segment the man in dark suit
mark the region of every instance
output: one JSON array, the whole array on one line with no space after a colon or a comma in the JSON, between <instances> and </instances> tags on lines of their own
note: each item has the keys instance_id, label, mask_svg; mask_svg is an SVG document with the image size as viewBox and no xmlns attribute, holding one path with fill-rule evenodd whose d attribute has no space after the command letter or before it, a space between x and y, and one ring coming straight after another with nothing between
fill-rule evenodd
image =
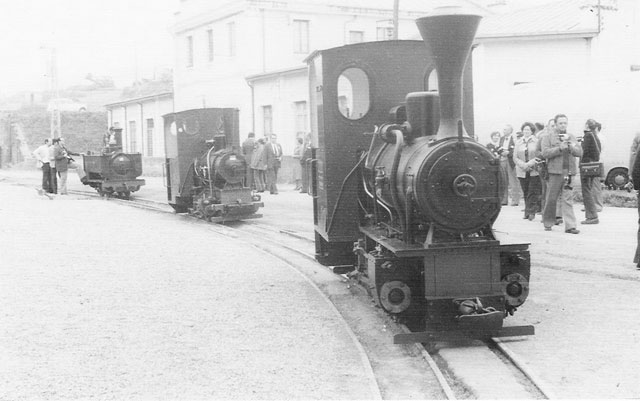
<instances>
[{"instance_id":1,"label":"man in dark suit","mask_svg":"<svg viewBox=\"0 0 640 401\"><path fill-rule=\"evenodd\" d=\"M250 166L251 166L255 145L255 134L252 132L250 132L247 139L242 143L242 152L245 158L247 165L247 169L245 179L245 186L251 188L255 188L254 183L252 170Z\"/></svg>"},{"instance_id":2,"label":"man in dark suit","mask_svg":"<svg viewBox=\"0 0 640 401\"><path fill-rule=\"evenodd\" d=\"M278 194L277 184L276 186L278 171L281 165L282 151L282 147L277 141L277 135L271 134L270 141L266 144L265 148L267 156L267 186L271 194Z\"/></svg>"}]
</instances>

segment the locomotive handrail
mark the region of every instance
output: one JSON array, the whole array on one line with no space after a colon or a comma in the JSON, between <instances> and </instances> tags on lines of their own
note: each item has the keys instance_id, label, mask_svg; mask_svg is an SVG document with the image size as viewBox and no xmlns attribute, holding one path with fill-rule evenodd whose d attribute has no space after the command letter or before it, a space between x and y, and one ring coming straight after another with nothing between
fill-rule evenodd
<instances>
[{"instance_id":1,"label":"locomotive handrail","mask_svg":"<svg viewBox=\"0 0 640 401\"><path fill-rule=\"evenodd\" d=\"M360 159L352 169L345 177L341 185L340 191L332 212L330 219L327 224L326 229L327 234L329 234L333 225L333 222L335 218L335 213L336 213L343 194L346 183L353 174L360 166L366 159L366 154L363 154Z\"/></svg>"},{"instance_id":2,"label":"locomotive handrail","mask_svg":"<svg viewBox=\"0 0 640 401\"><path fill-rule=\"evenodd\" d=\"M362 179L363 183L363 189L368 196L370 197L388 213L389 215L389 219L391 220L393 219L393 215L391 211L386 204L379 199L375 194L375 189L372 194L367 187L367 183L365 178L363 175ZM377 215L374 216L374 221L377 225L378 222L377 219ZM378 208L374 209L374 214L377 213L377 209ZM376 204L376 203L374 203L374 208Z\"/></svg>"},{"instance_id":3,"label":"locomotive handrail","mask_svg":"<svg viewBox=\"0 0 640 401\"><path fill-rule=\"evenodd\" d=\"M404 144L404 138L402 132L399 130L392 130L396 135L396 139L392 169L390 176L390 180L391 194L393 205L397 212L400 225L403 232L403 236L406 242L406 234L407 228L404 219L405 216L400 204L397 193L397 174L401 153L401 149Z\"/></svg>"},{"instance_id":4,"label":"locomotive handrail","mask_svg":"<svg viewBox=\"0 0 640 401\"><path fill-rule=\"evenodd\" d=\"M317 185L314 185L314 179L315 175L313 173L313 167L314 163L317 163L318 159L316 158L307 159L308 161L309 168L307 172L309 180L309 185L307 189L307 194L311 196L313 197L311 198L318 198L317 191Z\"/></svg>"}]
</instances>

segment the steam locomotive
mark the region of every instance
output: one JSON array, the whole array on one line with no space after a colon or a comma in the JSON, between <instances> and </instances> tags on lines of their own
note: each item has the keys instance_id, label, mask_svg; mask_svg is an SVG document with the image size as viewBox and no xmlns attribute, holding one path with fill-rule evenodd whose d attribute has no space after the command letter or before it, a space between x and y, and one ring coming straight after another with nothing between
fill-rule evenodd
<instances>
[{"instance_id":1,"label":"steam locomotive","mask_svg":"<svg viewBox=\"0 0 640 401\"><path fill-rule=\"evenodd\" d=\"M168 201L177 213L188 213L212 222L220 222L263 217L256 212L263 206L260 196L244 185L244 179L249 163L239 151L239 137L238 110L229 108L202 108L168 114L164 116L165 148L166 152L165 173Z\"/></svg>"},{"instance_id":2,"label":"steam locomotive","mask_svg":"<svg viewBox=\"0 0 640 401\"><path fill-rule=\"evenodd\" d=\"M421 321L416 332L396 336L395 343L427 342L456 333L475 338L534 334L533 326L503 327L503 321L525 302L529 290L530 268L529 244L501 244L491 228L501 209L499 163L486 148L471 138L466 129L473 131L473 110L470 50L481 17L463 9L446 7L416 21L424 41L390 41L354 44L315 52L307 58L310 81L311 128L317 144L311 170L314 213L316 260L360 279L384 311L399 317Z\"/></svg>"},{"instance_id":3,"label":"steam locomotive","mask_svg":"<svg viewBox=\"0 0 640 401\"><path fill-rule=\"evenodd\" d=\"M98 155L83 155L83 166L87 177L83 181L84 184L96 189L101 196L116 196L121 198L128 199L131 193L139 190L141 186L145 185L145 180L138 178L142 173L142 158L140 153L126 153L122 152L122 128L111 128L105 138L103 151Z\"/></svg>"}]
</instances>

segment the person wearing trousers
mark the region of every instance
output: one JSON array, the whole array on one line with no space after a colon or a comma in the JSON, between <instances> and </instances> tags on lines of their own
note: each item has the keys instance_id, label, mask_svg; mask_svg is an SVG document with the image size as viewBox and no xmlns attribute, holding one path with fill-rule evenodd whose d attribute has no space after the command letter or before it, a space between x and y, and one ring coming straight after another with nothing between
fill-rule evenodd
<instances>
[{"instance_id":1,"label":"person wearing trousers","mask_svg":"<svg viewBox=\"0 0 640 401\"><path fill-rule=\"evenodd\" d=\"M524 135L516 143L514 154L514 161L516 165L516 173L521 185L524 196L525 204L524 218L533 221L537 212L540 207L541 185L538 170L538 166L541 161L536 150L537 146L537 138L532 134L535 127L531 122L527 122L522 125L521 131Z\"/></svg>"},{"instance_id":2,"label":"person wearing trousers","mask_svg":"<svg viewBox=\"0 0 640 401\"><path fill-rule=\"evenodd\" d=\"M253 158L253 153L256 146L255 135L253 132L249 132L246 140L242 144L242 152L245 158L247 165L247 170L245 176L245 186L250 188L255 189L253 174L253 170L250 166Z\"/></svg>"},{"instance_id":3,"label":"person wearing trousers","mask_svg":"<svg viewBox=\"0 0 640 401\"><path fill-rule=\"evenodd\" d=\"M57 194L57 174L55 158L55 145L58 141L58 139L53 139L48 149L49 154L50 176L50 193Z\"/></svg>"},{"instance_id":4,"label":"person wearing trousers","mask_svg":"<svg viewBox=\"0 0 640 401\"><path fill-rule=\"evenodd\" d=\"M582 149L575 136L567 132L568 120L567 115L559 114L554 118L557 128L542 140L542 156L546 161L549 178L547 197L543 214L543 223L546 231L550 231L556 223L556 205L558 198L562 197L561 208L565 226L565 233L578 234L572 200L572 180L577 172L577 164L575 158L582 156Z\"/></svg>"},{"instance_id":5,"label":"person wearing trousers","mask_svg":"<svg viewBox=\"0 0 640 401\"><path fill-rule=\"evenodd\" d=\"M503 130L504 136L501 138L500 145L502 147L507 151L506 158L501 164L503 164L508 176L508 186L511 199L511 206L518 206L521 198L521 189L515 170L515 163L513 159L513 153L515 148L515 144L517 140L517 135L513 133L513 127L510 125L506 125Z\"/></svg>"},{"instance_id":6,"label":"person wearing trousers","mask_svg":"<svg viewBox=\"0 0 640 401\"><path fill-rule=\"evenodd\" d=\"M252 158L250 166L253 173L253 177L255 188L257 192L264 192L266 188L265 177L265 173L267 169L267 164L265 146L265 141L262 137L256 141L256 146L252 154Z\"/></svg>"},{"instance_id":7,"label":"person wearing trousers","mask_svg":"<svg viewBox=\"0 0 640 401\"><path fill-rule=\"evenodd\" d=\"M41 168L42 172L42 190L46 192L51 193L52 192L50 183L51 177L50 165L49 154L49 139L45 139L44 144L38 147L33 153L37 160L37 161Z\"/></svg>"},{"instance_id":8,"label":"person wearing trousers","mask_svg":"<svg viewBox=\"0 0 640 401\"><path fill-rule=\"evenodd\" d=\"M581 176L581 186L586 220L582 221L581 224L599 224L595 188L600 182L600 176ZM590 119L585 123L584 132L584 136L581 145L583 153L582 158L579 160L584 163L591 162L598 162L600 158L600 151L601 147L599 139L596 134L596 120Z\"/></svg>"}]
</instances>

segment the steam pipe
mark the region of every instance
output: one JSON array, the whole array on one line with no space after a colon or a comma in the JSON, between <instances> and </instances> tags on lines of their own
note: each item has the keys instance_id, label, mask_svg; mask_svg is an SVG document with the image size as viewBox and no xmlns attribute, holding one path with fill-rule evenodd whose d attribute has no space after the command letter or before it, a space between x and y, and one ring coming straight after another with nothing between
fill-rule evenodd
<instances>
[{"instance_id":1,"label":"steam pipe","mask_svg":"<svg viewBox=\"0 0 640 401\"><path fill-rule=\"evenodd\" d=\"M404 144L404 140L402 131L398 130L393 130L396 136L395 146L394 153L394 157L391 174L390 175L390 191L392 198L393 205L397 212L400 225L403 232L407 231L404 219L404 215L397 193L397 175L401 153L402 148Z\"/></svg>"}]
</instances>

